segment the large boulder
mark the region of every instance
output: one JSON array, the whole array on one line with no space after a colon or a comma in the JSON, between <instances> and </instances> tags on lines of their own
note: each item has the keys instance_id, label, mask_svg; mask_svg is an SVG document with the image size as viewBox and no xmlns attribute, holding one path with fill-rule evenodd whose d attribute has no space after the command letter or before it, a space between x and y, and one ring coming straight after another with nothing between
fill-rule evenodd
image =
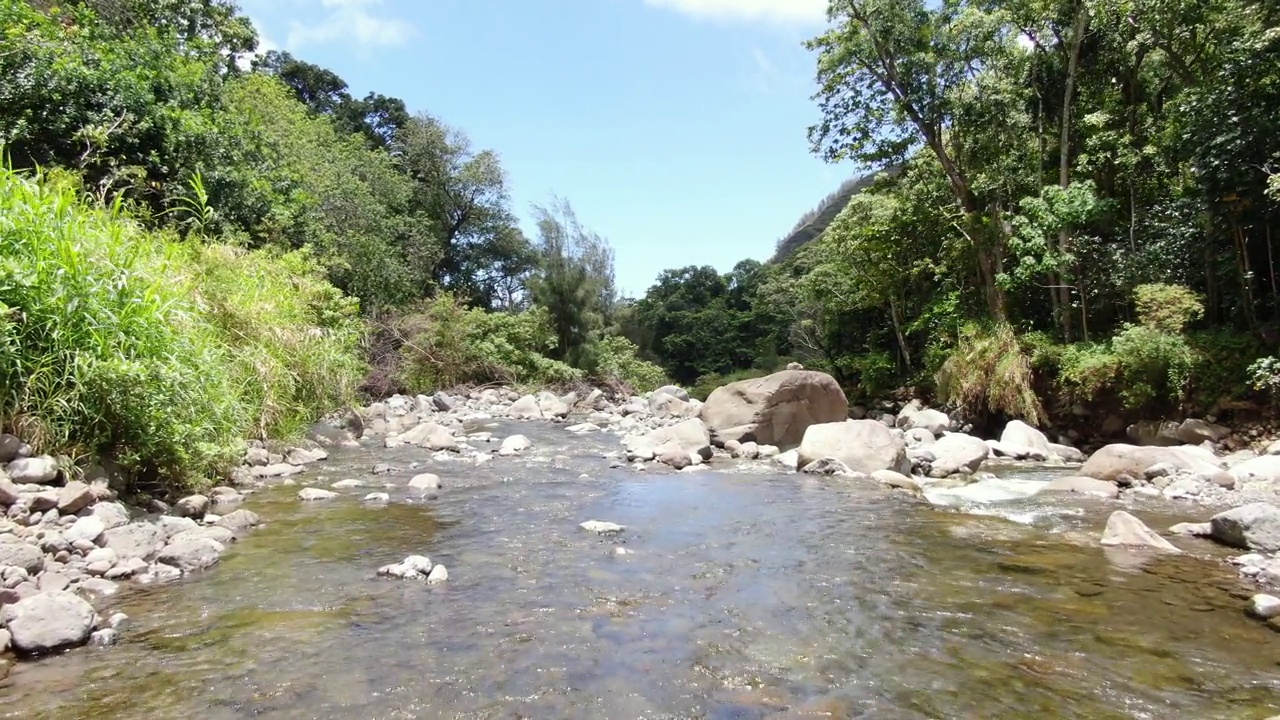
<instances>
[{"instance_id":1,"label":"large boulder","mask_svg":"<svg viewBox=\"0 0 1280 720\"><path fill-rule=\"evenodd\" d=\"M150 561L165 543L168 537L164 529L159 523L147 521L132 523L108 529L103 534L103 546L113 549L121 559L137 558Z\"/></svg>"},{"instance_id":2,"label":"large boulder","mask_svg":"<svg viewBox=\"0 0 1280 720\"><path fill-rule=\"evenodd\" d=\"M800 444L810 426L844 421L848 416L848 404L842 389L831 376L819 371L781 371L765 377L737 382L716 389L701 408L700 416L710 432L713 443L719 446L730 440L742 442L752 441L785 449L793 448Z\"/></svg>"},{"instance_id":3,"label":"large boulder","mask_svg":"<svg viewBox=\"0 0 1280 720\"><path fill-rule=\"evenodd\" d=\"M1229 473L1240 483L1263 482L1275 485L1280 482L1280 455L1265 455L1238 463L1230 468Z\"/></svg>"},{"instance_id":4,"label":"large boulder","mask_svg":"<svg viewBox=\"0 0 1280 720\"><path fill-rule=\"evenodd\" d=\"M679 417L685 417L691 415L692 405L686 401L665 393L659 392L652 395L649 400L649 409L651 414L658 418Z\"/></svg>"},{"instance_id":5,"label":"large boulder","mask_svg":"<svg viewBox=\"0 0 1280 720\"><path fill-rule=\"evenodd\" d=\"M1046 459L1054 454L1051 449L1050 442L1043 432L1019 420L1012 420L1005 427L1001 434L999 441L1001 445L1015 449L1024 449L1031 452L1022 452L1025 457L1040 459Z\"/></svg>"},{"instance_id":6,"label":"large boulder","mask_svg":"<svg viewBox=\"0 0 1280 720\"><path fill-rule=\"evenodd\" d=\"M929 473L931 477L942 478L959 473L975 473L989 455L989 448L983 440L963 433L949 433L928 447L935 457Z\"/></svg>"},{"instance_id":7,"label":"large boulder","mask_svg":"<svg viewBox=\"0 0 1280 720\"><path fill-rule=\"evenodd\" d=\"M1210 520L1210 536L1220 543L1233 547L1263 552L1273 552L1280 551L1280 507L1266 503L1259 502L1237 507L1214 515Z\"/></svg>"},{"instance_id":8,"label":"large boulder","mask_svg":"<svg viewBox=\"0 0 1280 720\"><path fill-rule=\"evenodd\" d=\"M798 450L798 467L805 467L818 460L830 458L840 461L852 471L869 475L879 470L891 470L908 475L911 469L904 442L882 423L872 420L845 420L841 422L813 424L806 429Z\"/></svg>"},{"instance_id":9,"label":"large boulder","mask_svg":"<svg viewBox=\"0 0 1280 720\"><path fill-rule=\"evenodd\" d=\"M34 576L44 568L45 558L40 548L25 542L12 535L0 535L0 568L8 566L14 566L22 568L30 575Z\"/></svg>"},{"instance_id":10,"label":"large boulder","mask_svg":"<svg viewBox=\"0 0 1280 720\"><path fill-rule=\"evenodd\" d=\"M680 452L690 457L691 463L696 455L700 461L709 460L712 456L710 435L705 425L700 419L692 418L673 425L659 428L643 435L633 435L623 438L623 444L629 459L649 460L670 457L672 452Z\"/></svg>"},{"instance_id":11,"label":"large boulder","mask_svg":"<svg viewBox=\"0 0 1280 720\"><path fill-rule=\"evenodd\" d=\"M945 413L932 409L923 409L908 416L903 430L925 429L935 436L939 436L950 429L951 420Z\"/></svg>"},{"instance_id":12,"label":"large boulder","mask_svg":"<svg viewBox=\"0 0 1280 720\"><path fill-rule=\"evenodd\" d=\"M8 628L14 648L23 653L34 654L45 653L65 647L83 645L88 639L93 626L95 615L93 607L83 599L72 593L63 591L50 591L33 595L0 609L0 623Z\"/></svg>"},{"instance_id":13,"label":"large boulder","mask_svg":"<svg viewBox=\"0 0 1280 720\"><path fill-rule=\"evenodd\" d=\"M543 391L533 395L527 395L516 400L508 410L509 416L518 419L550 419L567 417L570 408L559 398L551 393Z\"/></svg>"},{"instance_id":14,"label":"large boulder","mask_svg":"<svg viewBox=\"0 0 1280 720\"><path fill-rule=\"evenodd\" d=\"M653 395L664 394L669 395L687 403L690 399L690 397L684 389L674 385L665 385L654 391Z\"/></svg>"},{"instance_id":15,"label":"large boulder","mask_svg":"<svg viewBox=\"0 0 1280 720\"><path fill-rule=\"evenodd\" d=\"M389 448L404 444L414 445L434 451L457 449L457 440L449 429L434 422L424 422L401 434L387 438L385 443Z\"/></svg>"},{"instance_id":16,"label":"large boulder","mask_svg":"<svg viewBox=\"0 0 1280 720\"><path fill-rule=\"evenodd\" d=\"M1145 447L1123 444L1112 444L1103 447L1091 456L1080 469L1081 475L1115 483L1120 474L1135 478L1142 478L1146 469L1166 462L1172 470L1214 476L1223 471L1220 467L1200 454L1183 448L1165 447Z\"/></svg>"},{"instance_id":17,"label":"large boulder","mask_svg":"<svg viewBox=\"0 0 1280 720\"><path fill-rule=\"evenodd\" d=\"M1179 423L1168 421L1143 421L1129 426L1126 431L1127 436L1136 444L1140 446L1176 446L1184 443L1179 437Z\"/></svg>"},{"instance_id":18,"label":"large boulder","mask_svg":"<svg viewBox=\"0 0 1280 720\"><path fill-rule=\"evenodd\" d=\"M58 462L48 455L15 459L6 466L6 472L12 481L18 484L46 484L54 482L58 478L59 472Z\"/></svg>"},{"instance_id":19,"label":"large boulder","mask_svg":"<svg viewBox=\"0 0 1280 720\"><path fill-rule=\"evenodd\" d=\"M1178 426L1176 433L1181 442L1190 445L1198 445L1204 442L1219 442L1232 433L1229 428L1199 419L1187 419Z\"/></svg>"}]
</instances>

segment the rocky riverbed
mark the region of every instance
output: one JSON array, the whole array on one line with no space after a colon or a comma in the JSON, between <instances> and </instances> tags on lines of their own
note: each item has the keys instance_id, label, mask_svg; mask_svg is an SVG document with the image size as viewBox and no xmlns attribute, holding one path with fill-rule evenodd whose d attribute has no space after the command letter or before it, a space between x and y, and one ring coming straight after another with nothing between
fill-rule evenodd
<instances>
[{"instance_id":1,"label":"rocky riverbed","mask_svg":"<svg viewBox=\"0 0 1280 720\"><path fill-rule=\"evenodd\" d=\"M1267 717L1280 709L1280 688L1271 681L1279 637L1261 623L1280 607L1254 595L1277 577L1267 552L1230 551L1202 524L1223 508L1204 503L1263 491L1196 477L1228 493L1173 496L1156 485L1183 469L1120 483L1080 477L1079 458L1021 426L978 447L935 411L913 408L874 427L815 414L809 391L784 378L762 394L743 392L706 410L674 388L645 398L522 396L503 390L387 400L317 428L302 447L251 447L234 487L143 513L118 504L104 484L87 479L88 504L45 505L80 485L18 484L0 543L28 566L6 596L5 616L77 621L67 639L45 636L46 649L96 638L105 645L6 664L4 717L238 717L242 716L827 717ZM1267 542L1269 511L1253 509L1236 545ZM104 514L116 525L84 539L71 529ZM118 535L148 534L127 562ZM42 542L72 533L69 550ZM111 594L92 591L110 576ZM809 427L833 426L807 439Z\"/></svg>"}]
</instances>

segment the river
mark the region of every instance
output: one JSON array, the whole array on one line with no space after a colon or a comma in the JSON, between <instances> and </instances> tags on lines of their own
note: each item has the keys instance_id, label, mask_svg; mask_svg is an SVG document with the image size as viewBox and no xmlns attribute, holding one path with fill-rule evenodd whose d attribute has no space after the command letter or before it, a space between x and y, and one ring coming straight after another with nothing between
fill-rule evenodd
<instances>
[{"instance_id":1,"label":"river","mask_svg":"<svg viewBox=\"0 0 1280 720\"><path fill-rule=\"evenodd\" d=\"M522 432L535 443L521 458L496 458L485 466L435 461L418 448L344 450L299 480L299 487L356 477L376 486L346 490L336 499L304 505L288 486L262 491L245 502L266 524L233 548L213 570L176 584L126 588L102 613L123 611L131 617L117 647L84 649L14 667L0 686L0 718L558 718L755 720L761 718L1265 718L1280 711L1280 637L1242 614L1246 590L1230 569L1202 556L1149 557L1096 546L1110 504L1031 498L942 509L861 482L781 473L765 463L720 462L720 469L691 474L610 469L603 453L618 449L616 436L573 436L557 426L500 422L495 433ZM376 567L419 553L448 566L451 580L438 586L375 577ZM446 482L434 500L409 503L403 490L414 461ZM1154 526L1202 515L1154 506L1132 510ZM593 518L627 526L619 536L595 536L577 526ZM392 482L390 505L366 505L362 496ZM401 467L394 475L372 476L376 461ZM1036 483L1036 473L1014 470L1006 479Z\"/></svg>"}]
</instances>

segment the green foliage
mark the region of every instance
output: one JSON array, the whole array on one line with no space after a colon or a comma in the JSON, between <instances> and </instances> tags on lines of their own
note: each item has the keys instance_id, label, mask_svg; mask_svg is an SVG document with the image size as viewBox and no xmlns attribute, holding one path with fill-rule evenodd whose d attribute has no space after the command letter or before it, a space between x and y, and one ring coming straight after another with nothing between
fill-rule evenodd
<instances>
[{"instance_id":1,"label":"green foliage","mask_svg":"<svg viewBox=\"0 0 1280 720\"><path fill-rule=\"evenodd\" d=\"M0 318L0 423L43 451L81 458L107 454L136 475L179 489L224 471L248 434L295 430L348 397L360 370L355 351L354 306L320 279L304 256L275 256L216 246L196 247L146 233L118 212L86 208L69 186L24 179L6 169L0 176Z\"/></svg>"},{"instance_id":2,"label":"green foliage","mask_svg":"<svg viewBox=\"0 0 1280 720\"><path fill-rule=\"evenodd\" d=\"M667 384L668 380L665 373L659 365L638 358L639 348L627 338L617 335L605 335L593 348L594 355L591 372L592 378L605 383L620 383L630 387L634 392L647 392Z\"/></svg>"},{"instance_id":3,"label":"green foliage","mask_svg":"<svg viewBox=\"0 0 1280 720\"><path fill-rule=\"evenodd\" d=\"M1201 318L1204 313L1202 302L1194 292L1184 286L1165 284L1145 284L1134 288L1134 300L1139 323L1148 328L1166 333L1181 333L1187 325Z\"/></svg>"},{"instance_id":4,"label":"green foliage","mask_svg":"<svg viewBox=\"0 0 1280 720\"><path fill-rule=\"evenodd\" d=\"M586 367L590 348L611 318L616 299L614 287L613 250L605 239L581 225L567 201L558 200L549 207L534 206L539 232L539 268L529 282L530 293L535 303L546 309L555 337L552 355L576 367Z\"/></svg>"},{"instance_id":5,"label":"green foliage","mask_svg":"<svg viewBox=\"0 0 1280 720\"><path fill-rule=\"evenodd\" d=\"M694 384L688 391L691 397L704 401L709 397L712 392L718 388L736 382L763 377L770 373L766 371L757 369L744 369L724 374L712 373L699 377Z\"/></svg>"},{"instance_id":6,"label":"green foliage","mask_svg":"<svg viewBox=\"0 0 1280 720\"><path fill-rule=\"evenodd\" d=\"M1258 390L1268 392L1274 397L1280 396L1280 358L1269 356L1257 359L1249 366L1248 371L1253 387Z\"/></svg>"},{"instance_id":7,"label":"green foliage","mask_svg":"<svg viewBox=\"0 0 1280 720\"><path fill-rule=\"evenodd\" d=\"M979 415L992 412L1023 419L1034 425L1047 419L1042 405L1034 390L1030 357L1025 353L1011 327L1007 325L983 326L974 324L964 328L953 351L936 375L937 390L944 402L954 403L970 414Z\"/></svg>"},{"instance_id":8,"label":"green foliage","mask_svg":"<svg viewBox=\"0 0 1280 720\"><path fill-rule=\"evenodd\" d=\"M1083 402L1094 402L1105 396L1118 397L1127 409L1146 409L1154 402L1180 400L1187 388L1191 375L1197 364L1197 356L1184 335L1170 333L1146 326L1130 326L1106 343L1085 343L1068 346L1061 355L1059 383L1069 398Z\"/></svg>"},{"instance_id":9,"label":"green foliage","mask_svg":"<svg viewBox=\"0 0 1280 720\"><path fill-rule=\"evenodd\" d=\"M440 294L411 313L389 322L390 329L401 340L399 382L407 392L420 393L465 385L497 383L520 385L562 384L582 379L581 371L545 356L555 345L556 339L547 311L537 308L518 313L489 312L477 308L469 309L450 294Z\"/></svg>"}]
</instances>

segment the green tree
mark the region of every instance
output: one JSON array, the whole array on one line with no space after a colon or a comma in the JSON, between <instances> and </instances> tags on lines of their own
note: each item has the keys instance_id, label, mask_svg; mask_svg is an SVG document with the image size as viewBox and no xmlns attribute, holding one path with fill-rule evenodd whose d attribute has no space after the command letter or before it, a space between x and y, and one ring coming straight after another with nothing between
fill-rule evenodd
<instances>
[{"instance_id":1,"label":"green tree","mask_svg":"<svg viewBox=\"0 0 1280 720\"><path fill-rule=\"evenodd\" d=\"M553 356L579 368L586 364L590 345L597 340L614 303L613 253L606 240L598 234L582 226L570 204L560 198L545 205L534 205L533 212L538 228L538 269L528 282L533 302L549 312L556 339Z\"/></svg>"}]
</instances>

